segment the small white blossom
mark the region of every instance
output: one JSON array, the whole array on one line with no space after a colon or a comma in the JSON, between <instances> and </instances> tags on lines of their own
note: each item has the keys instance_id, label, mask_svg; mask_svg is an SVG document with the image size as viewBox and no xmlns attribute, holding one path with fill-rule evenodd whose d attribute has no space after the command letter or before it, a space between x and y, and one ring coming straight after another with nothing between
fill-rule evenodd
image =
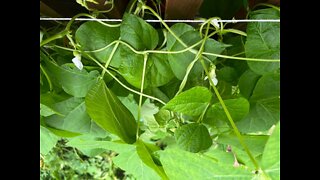
<instances>
[{"instance_id":1,"label":"small white blossom","mask_svg":"<svg viewBox=\"0 0 320 180\"><path fill-rule=\"evenodd\" d=\"M83 68L83 65L81 61L81 56L82 55L79 54L75 55L75 56L72 60L72 61L76 67L80 70L84 69Z\"/></svg>"},{"instance_id":2,"label":"small white blossom","mask_svg":"<svg viewBox=\"0 0 320 180\"><path fill-rule=\"evenodd\" d=\"M215 65L211 65L209 75L215 86L218 84L218 79L216 77L215 69L216 69ZM208 79L207 75L204 79L204 80Z\"/></svg>"},{"instance_id":3,"label":"small white blossom","mask_svg":"<svg viewBox=\"0 0 320 180\"><path fill-rule=\"evenodd\" d=\"M219 23L217 19L213 19L211 22L211 24L218 28L220 28L220 27Z\"/></svg>"}]
</instances>

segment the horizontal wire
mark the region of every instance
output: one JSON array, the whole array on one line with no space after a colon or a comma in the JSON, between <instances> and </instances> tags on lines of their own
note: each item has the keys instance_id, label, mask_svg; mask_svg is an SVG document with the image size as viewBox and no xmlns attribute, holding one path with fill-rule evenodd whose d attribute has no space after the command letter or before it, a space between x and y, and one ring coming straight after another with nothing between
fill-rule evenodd
<instances>
[{"instance_id":1,"label":"horizontal wire","mask_svg":"<svg viewBox=\"0 0 320 180\"><path fill-rule=\"evenodd\" d=\"M229 23L248 22L280 22L280 19L241 19L235 20L237 19L227 20L218 20L217 18L217 22ZM121 19L101 19L83 18L77 18L74 20L79 21L96 21L115 22L120 22L123 20ZM165 22L171 22L175 23L182 22L198 23L202 23L206 21L207 20L162 20ZM73 18L52 18L40 17L40 21L69 21ZM151 20L147 19L146 22L162 22L159 20Z\"/></svg>"}]
</instances>

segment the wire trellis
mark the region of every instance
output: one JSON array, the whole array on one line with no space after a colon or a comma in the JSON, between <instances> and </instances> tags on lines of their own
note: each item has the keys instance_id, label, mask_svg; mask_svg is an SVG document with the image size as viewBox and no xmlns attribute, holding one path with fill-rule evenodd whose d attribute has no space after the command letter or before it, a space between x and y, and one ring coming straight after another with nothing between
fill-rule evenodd
<instances>
[{"instance_id":1,"label":"wire trellis","mask_svg":"<svg viewBox=\"0 0 320 180\"><path fill-rule=\"evenodd\" d=\"M276 22L280 23L280 19L237 19L225 20L221 20L217 19L217 22L228 23L248 22ZM101 19L83 18L77 18L74 20L79 21L96 21L113 22L122 22L122 19ZM202 23L206 21L207 20L162 20L165 22L171 23L169 22L176 23L182 22L189 23ZM69 21L73 18L52 18L40 17L40 21ZM158 20L147 19L146 22L160 22L162 21Z\"/></svg>"}]
</instances>

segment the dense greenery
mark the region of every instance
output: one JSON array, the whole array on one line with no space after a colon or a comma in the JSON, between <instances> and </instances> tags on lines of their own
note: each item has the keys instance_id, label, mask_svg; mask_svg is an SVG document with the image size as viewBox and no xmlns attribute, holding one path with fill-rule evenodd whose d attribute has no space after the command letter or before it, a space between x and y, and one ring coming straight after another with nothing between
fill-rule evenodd
<instances>
[{"instance_id":1,"label":"dense greenery","mask_svg":"<svg viewBox=\"0 0 320 180\"><path fill-rule=\"evenodd\" d=\"M42 162L41 175L44 178L52 177L57 178L102 178L173 179L280 179L280 149L279 144L280 122L280 46L279 23L267 22L251 22L247 24L246 32L230 28L227 23L216 23L217 17L207 19L204 23L193 26L183 23L177 23L170 26L162 21L161 17L151 8L139 1L136 12L126 12L120 24L95 21L77 23L72 20L63 29L43 30L40 34L40 148ZM264 6L248 13L248 19L280 19L280 9L275 7ZM149 24L141 18L146 13L151 14L156 18L161 20L161 24ZM79 16L91 17L91 15L81 14ZM59 166L58 161L67 163Z\"/></svg>"}]
</instances>

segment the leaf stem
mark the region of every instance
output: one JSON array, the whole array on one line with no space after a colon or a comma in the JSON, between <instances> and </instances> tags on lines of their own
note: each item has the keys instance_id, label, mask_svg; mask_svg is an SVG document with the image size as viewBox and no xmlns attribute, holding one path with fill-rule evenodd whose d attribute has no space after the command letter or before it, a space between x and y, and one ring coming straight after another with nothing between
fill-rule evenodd
<instances>
[{"instance_id":1,"label":"leaf stem","mask_svg":"<svg viewBox=\"0 0 320 180\"><path fill-rule=\"evenodd\" d=\"M106 68L107 69L116 51L118 47L119 43L120 42L117 42L114 47L106 63L105 64L105 69L104 68L102 72L102 77L104 77L105 71Z\"/></svg>"},{"instance_id":2,"label":"leaf stem","mask_svg":"<svg viewBox=\"0 0 320 180\"><path fill-rule=\"evenodd\" d=\"M41 64L40 63L40 68L44 74L48 82L49 86L49 90L52 91L53 89L52 83L47 73Z\"/></svg>"},{"instance_id":3,"label":"leaf stem","mask_svg":"<svg viewBox=\"0 0 320 180\"><path fill-rule=\"evenodd\" d=\"M146 70L146 66L148 58L148 54L144 54L144 62L143 67L142 78L141 82L140 95L139 99L138 114L137 130L136 137L137 141L139 138L140 123L141 116L142 99L142 97L144 86L145 76Z\"/></svg>"},{"instance_id":4,"label":"leaf stem","mask_svg":"<svg viewBox=\"0 0 320 180\"><path fill-rule=\"evenodd\" d=\"M244 141L241 135L232 118L224 102L221 97L219 92L215 86L211 78L208 78L211 85L218 99L221 104L228 119L239 141L243 148L244 148L250 159L252 161L256 168L257 171L258 169L259 171L260 167L255 159L247 146ZM208 77L210 77L209 74L208 70L203 60L201 60L202 65Z\"/></svg>"}]
</instances>

